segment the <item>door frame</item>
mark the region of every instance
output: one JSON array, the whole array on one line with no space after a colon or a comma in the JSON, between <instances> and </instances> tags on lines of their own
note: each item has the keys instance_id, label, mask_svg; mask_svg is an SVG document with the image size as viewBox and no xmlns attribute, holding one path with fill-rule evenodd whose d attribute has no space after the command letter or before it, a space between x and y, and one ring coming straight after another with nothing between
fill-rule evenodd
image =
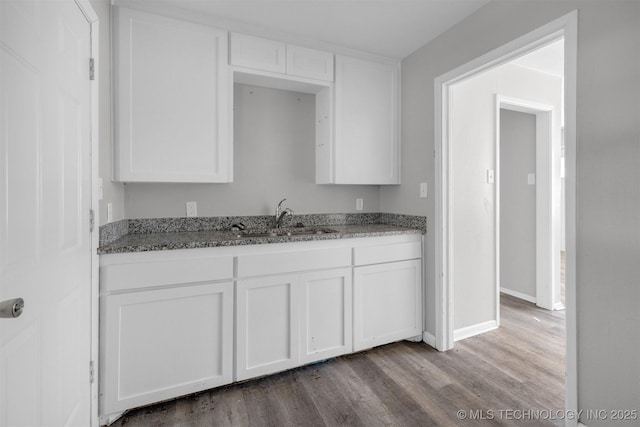
<instances>
[{"instance_id":1,"label":"door frame","mask_svg":"<svg viewBox=\"0 0 640 427\"><path fill-rule=\"evenodd\" d=\"M536 180L535 185L536 211L535 215L536 231L536 287L535 304L550 311L556 309L555 293L559 286L560 273L559 256L559 234L560 210L554 211L554 195L559 198L560 182L559 172L555 183L552 172L554 164L560 164L560 146L553 147L554 106L496 94L495 108L496 198L496 216L495 220L496 240L496 319L500 320L500 294L501 290L500 271L500 259L501 255L500 244L500 184L501 180L500 161L501 122L500 113L501 109L531 114L535 116L536 128L535 151L536 162L535 173ZM559 199L556 204L559 206Z\"/></svg>"},{"instance_id":2,"label":"door frame","mask_svg":"<svg viewBox=\"0 0 640 427\"><path fill-rule=\"evenodd\" d=\"M451 111L451 86L462 81L515 59L541 47L563 38L565 43L565 84L564 88L565 110L566 254L566 398L565 406L568 411L577 411L577 345L576 284L576 102L577 80L577 38L578 14L575 10L438 77L434 81L435 201L436 246L435 251L435 291L436 319L435 340L437 349L443 351L453 348L453 278L452 216L451 147L449 139L451 134L451 122L449 118ZM567 425L576 426L578 420L570 420Z\"/></svg>"},{"instance_id":3,"label":"door frame","mask_svg":"<svg viewBox=\"0 0 640 427\"><path fill-rule=\"evenodd\" d=\"M91 426L99 427L98 408L98 384L99 328L99 257L97 251L99 244L99 203L101 199L99 179L99 135L100 126L99 103L99 88L100 84L99 61L100 24L98 16L89 0L74 0L74 1L89 23L90 33L91 56L94 60L94 78L91 82L91 100L90 104L91 112L90 116L91 124L91 156L90 160L91 170L91 210L94 216L94 225L91 234L91 288L90 295L91 339L91 348L90 352L91 360L87 361L88 367L91 371L92 381L90 387L90 402L91 406L90 415Z\"/></svg>"}]
</instances>

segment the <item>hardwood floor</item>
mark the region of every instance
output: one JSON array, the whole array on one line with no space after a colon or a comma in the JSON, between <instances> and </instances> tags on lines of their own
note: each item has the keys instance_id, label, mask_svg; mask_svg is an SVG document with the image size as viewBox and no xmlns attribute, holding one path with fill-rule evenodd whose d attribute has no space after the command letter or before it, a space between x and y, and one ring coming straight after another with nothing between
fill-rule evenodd
<instances>
[{"instance_id":1,"label":"hardwood floor","mask_svg":"<svg viewBox=\"0 0 640 427\"><path fill-rule=\"evenodd\" d=\"M501 299L501 327L497 330L458 342L452 351L439 352L422 343L401 342L338 358L275 375L200 393L176 400L131 411L113 425L120 426L413 426L498 425L528 426L564 425L561 415L564 408L565 347L564 312L551 312L537 308L533 304L502 294ZM457 411L463 411L466 419L460 420Z\"/></svg>"}]
</instances>

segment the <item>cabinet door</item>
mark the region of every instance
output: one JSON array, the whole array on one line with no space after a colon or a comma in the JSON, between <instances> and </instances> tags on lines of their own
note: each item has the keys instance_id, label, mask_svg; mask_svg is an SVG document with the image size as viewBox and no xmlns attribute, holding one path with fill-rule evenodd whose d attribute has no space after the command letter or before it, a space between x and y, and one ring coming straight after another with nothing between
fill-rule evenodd
<instances>
[{"instance_id":1,"label":"cabinet door","mask_svg":"<svg viewBox=\"0 0 640 427\"><path fill-rule=\"evenodd\" d=\"M333 357L352 352L352 291L351 268L332 270L305 274L301 276L300 332L301 340L301 363L308 363Z\"/></svg>"},{"instance_id":2,"label":"cabinet door","mask_svg":"<svg viewBox=\"0 0 640 427\"><path fill-rule=\"evenodd\" d=\"M287 75L309 78L326 81L333 81L334 75L334 62L332 53L307 48L293 45L286 45L287 63Z\"/></svg>"},{"instance_id":3,"label":"cabinet door","mask_svg":"<svg viewBox=\"0 0 640 427\"><path fill-rule=\"evenodd\" d=\"M356 351L416 336L422 334L422 313L421 260L409 260L354 268L354 350Z\"/></svg>"},{"instance_id":4,"label":"cabinet door","mask_svg":"<svg viewBox=\"0 0 640 427\"><path fill-rule=\"evenodd\" d=\"M298 347L298 322L299 288L297 275L285 275L263 278L241 280L237 282L236 333L236 380L242 380L292 368L299 364Z\"/></svg>"},{"instance_id":5,"label":"cabinet door","mask_svg":"<svg viewBox=\"0 0 640 427\"><path fill-rule=\"evenodd\" d=\"M334 182L340 184L399 184L399 138L398 134L399 110L398 98L399 68L397 64L380 63L336 55L335 97Z\"/></svg>"},{"instance_id":6,"label":"cabinet door","mask_svg":"<svg viewBox=\"0 0 640 427\"><path fill-rule=\"evenodd\" d=\"M285 43L270 40L236 33L231 33L231 50L230 61L231 65L245 67L260 70L286 74L286 47Z\"/></svg>"},{"instance_id":7,"label":"cabinet door","mask_svg":"<svg viewBox=\"0 0 640 427\"><path fill-rule=\"evenodd\" d=\"M115 91L115 174L118 181L135 182L230 182L232 175L232 151L230 137L230 92L232 83L229 76L227 60L228 50L227 33L205 26L118 7L115 14L114 37L115 65L114 69Z\"/></svg>"},{"instance_id":8,"label":"cabinet door","mask_svg":"<svg viewBox=\"0 0 640 427\"><path fill-rule=\"evenodd\" d=\"M100 379L101 391L101 413L109 414L226 384L232 382L233 320L233 282L226 282L119 294L103 297L101 320L102 329L101 352L102 374Z\"/></svg>"}]
</instances>

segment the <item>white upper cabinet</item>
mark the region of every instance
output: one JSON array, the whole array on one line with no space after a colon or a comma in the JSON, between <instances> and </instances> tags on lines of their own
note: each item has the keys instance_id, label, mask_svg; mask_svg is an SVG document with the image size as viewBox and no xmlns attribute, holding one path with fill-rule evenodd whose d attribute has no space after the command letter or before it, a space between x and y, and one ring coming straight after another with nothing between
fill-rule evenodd
<instances>
[{"instance_id":1,"label":"white upper cabinet","mask_svg":"<svg viewBox=\"0 0 640 427\"><path fill-rule=\"evenodd\" d=\"M126 182L230 182L232 178L232 156L230 110L232 81L228 69L228 46L227 33L210 27L116 6L114 32L115 123L115 180Z\"/></svg>"},{"instance_id":2,"label":"white upper cabinet","mask_svg":"<svg viewBox=\"0 0 640 427\"><path fill-rule=\"evenodd\" d=\"M279 73L286 73L286 43L235 33L231 33L231 46L230 63L232 65Z\"/></svg>"},{"instance_id":3,"label":"white upper cabinet","mask_svg":"<svg viewBox=\"0 0 640 427\"><path fill-rule=\"evenodd\" d=\"M326 81L334 81L334 58L332 53L307 48L293 45L287 45L287 75L309 78Z\"/></svg>"},{"instance_id":4,"label":"white upper cabinet","mask_svg":"<svg viewBox=\"0 0 640 427\"><path fill-rule=\"evenodd\" d=\"M336 184L400 184L399 155L399 65L397 63L374 62L357 58L336 55L336 76L335 75L334 99L335 133L333 138L332 168L325 164L317 165L325 169L325 176L330 175L330 182ZM332 173L326 174L326 169L330 169Z\"/></svg>"},{"instance_id":5,"label":"white upper cabinet","mask_svg":"<svg viewBox=\"0 0 640 427\"><path fill-rule=\"evenodd\" d=\"M271 40L235 33L231 33L231 45L230 64L237 67L248 68L254 70L276 73L288 76L330 82L334 79L334 68L333 53L288 44Z\"/></svg>"}]
</instances>

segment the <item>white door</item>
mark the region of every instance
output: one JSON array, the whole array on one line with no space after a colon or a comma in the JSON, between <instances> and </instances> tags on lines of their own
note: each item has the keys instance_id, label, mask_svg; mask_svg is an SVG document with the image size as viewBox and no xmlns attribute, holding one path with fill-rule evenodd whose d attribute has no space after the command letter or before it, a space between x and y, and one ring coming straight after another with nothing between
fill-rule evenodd
<instances>
[{"instance_id":1,"label":"white door","mask_svg":"<svg viewBox=\"0 0 640 427\"><path fill-rule=\"evenodd\" d=\"M90 424L90 335L91 247L89 227L90 191L90 88L88 64L90 53L90 25L74 1L20 1L2 0L0 8L0 301L24 298L23 314L16 318L0 318L0 426L86 426Z\"/></svg>"}]
</instances>

